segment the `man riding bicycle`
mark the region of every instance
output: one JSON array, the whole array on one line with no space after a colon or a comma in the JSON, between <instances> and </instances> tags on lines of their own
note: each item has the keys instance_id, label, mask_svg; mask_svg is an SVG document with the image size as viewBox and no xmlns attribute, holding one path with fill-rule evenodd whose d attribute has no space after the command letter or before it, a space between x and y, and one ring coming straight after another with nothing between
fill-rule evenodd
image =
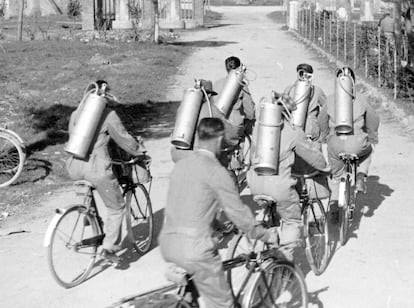
<instances>
[{"instance_id":1,"label":"man riding bicycle","mask_svg":"<svg viewBox=\"0 0 414 308\"><path fill-rule=\"evenodd\" d=\"M355 187L357 191L365 192L367 187L365 183L371 161L371 157L373 146L378 143L378 138L379 118L373 108L368 104L367 97L360 93L356 99L355 94L355 75L351 68L345 67L337 70L337 78L341 73L350 76L354 88L349 92L352 92L352 111L353 115L352 132L344 134L340 134L335 131L335 115L335 97L328 97L327 103L322 109L319 118L322 134L322 139L326 139L328 147L328 157L332 170L331 193L331 204L335 206L338 201L339 183L341 177L345 171L345 167L344 163L340 157L340 153L354 154L358 156L359 160L359 165L357 169L357 177Z\"/></svg>"},{"instance_id":2,"label":"man riding bicycle","mask_svg":"<svg viewBox=\"0 0 414 308\"><path fill-rule=\"evenodd\" d=\"M214 229L212 225L219 210L223 209L229 219L251 238L257 239L274 244L277 243L277 234L264 229L255 219L250 209L241 201L237 187L228 172L217 159L221 152L224 133L224 124L219 118L203 118L198 125L196 148L185 157L176 163L170 177L170 184L165 212L165 219L159 239L161 252L166 262L172 262L186 270L193 278L199 292L208 308L228 308L233 306L233 300L230 289L226 281L217 247L217 240L213 237Z\"/></svg>"},{"instance_id":3,"label":"man riding bicycle","mask_svg":"<svg viewBox=\"0 0 414 308\"><path fill-rule=\"evenodd\" d=\"M292 167L295 160L295 155L299 157L312 167L319 170L328 171L329 169L321 151L317 145L307 139L304 132L299 128L292 125L289 121L289 116L292 110L296 109L296 104L287 94L283 94L281 101L285 109L283 113L283 122L280 137L280 144L278 168L278 175L259 175L253 170L248 170L247 179L252 195L266 195L273 198L277 203L277 212L281 219L281 224L280 245L294 243L300 238L301 220L301 210L299 202L299 196L296 187L297 179L292 176ZM288 245L282 250L287 260L293 261L293 256L295 245ZM252 140L252 153L254 158L256 145L258 139L258 129L255 127Z\"/></svg>"},{"instance_id":4,"label":"man riding bicycle","mask_svg":"<svg viewBox=\"0 0 414 308\"><path fill-rule=\"evenodd\" d=\"M95 137L90 149L90 153L87 159L83 160L72 156L67 160L66 165L69 175L74 180L79 180L83 179L91 182L96 188L104 203L107 208L107 220L105 224L105 237L103 241L103 246L102 257L112 262L117 263L120 261L119 257L114 253L120 249L120 243L121 227L123 218L125 203L120 189L118 180L114 174L111 163L109 144L111 140L118 146L131 155L136 156L140 155L145 150L144 146L128 133L116 112L107 106L104 110L100 123L95 133ZM103 80L99 80L95 82L98 87L98 95L104 96L108 105L110 99L105 96L109 90L107 82ZM80 112L78 107L71 115L69 125L69 136L73 132L76 127Z\"/></svg>"}]
</instances>

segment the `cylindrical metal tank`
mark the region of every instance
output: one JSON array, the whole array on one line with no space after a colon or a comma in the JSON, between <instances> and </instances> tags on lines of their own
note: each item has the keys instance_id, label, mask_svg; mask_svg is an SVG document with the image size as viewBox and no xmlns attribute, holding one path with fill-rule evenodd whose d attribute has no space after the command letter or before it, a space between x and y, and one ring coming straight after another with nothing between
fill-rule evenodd
<instances>
[{"instance_id":1,"label":"cylindrical metal tank","mask_svg":"<svg viewBox=\"0 0 414 308\"><path fill-rule=\"evenodd\" d=\"M273 101L274 102L267 102L265 101L260 104L260 108L258 122L256 146L253 161L253 168L256 173L260 175L274 175L278 174L280 143L281 128L283 123L282 116L282 106Z\"/></svg>"},{"instance_id":2,"label":"cylindrical metal tank","mask_svg":"<svg viewBox=\"0 0 414 308\"><path fill-rule=\"evenodd\" d=\"M77 112L77 119L72 131L70 133L69 140L65 148L65 151L80 159L85 159L88 157L92 141L96 133L96 131L101 120L103 112L106 106L107 102L106 98L96 94L97 89L87 92L81 102Z\"/></svg>"},{"instance_id":3,"label":"cylindrical metal tank","mask_svg":"<svg viewBox=\"0 0 414 308\"><path fill-rule=\"evenodd\" d=\"M222 113L227 117L228 117L234 104L237 100L243 87L245 86L244 75L246 69L243 65L240 68L232 70L228 73L224 87L218 95L217 99L215 100L215 104Z\"/></svg>"},{"instance_id":4,"label":"cylindrical metal tank","mask_svg":"<svg viewBox=\"0 0 414 308\"><path fill-rule=\"evenodd\" d=\"M335 87L335 129L336 133L341 134L349 134L353 132L353 113L354 91L354 83L352 77L344 70L340 69L337 73L337 77Z\"/></svg>"},{"instance_id":5,"label":"cylindrical metal tank","mask_svg":"<svg viewBox=\"0 0 414 308\"><path fill-rule=\"evenodd\" d=\"M175 126L172 135L171 143L177 148L182 149L190 149L192 146L196 128L196 126L200 111L203 98L203 94L200 88L189 88L184 91L183 99L177 111Z\"/></svg>"},{"instance_id":6,"label":"cylindrical metal tank","mask_svg":"<svg viewBox=\"0 0 414 308\"><path fill-rule=\"evenodd\" d=\"M293 99L296 105L296 109L292 111L292 117L293 125L300 127L304 130L306 123L307 116L309 103L311 98L311 83L307 80L296 80L295 87L292 99Z\"/></svg>"}]
</instances>

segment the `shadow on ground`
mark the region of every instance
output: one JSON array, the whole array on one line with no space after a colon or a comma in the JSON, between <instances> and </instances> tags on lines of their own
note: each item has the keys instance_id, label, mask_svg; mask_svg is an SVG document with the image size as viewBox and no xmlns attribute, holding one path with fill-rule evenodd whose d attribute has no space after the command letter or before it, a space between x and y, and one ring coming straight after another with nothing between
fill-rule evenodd
<instances>
[{"instance_id":1,"label":"shadow on ground","mask_svg":"<svg viewBox=\"0 0 414 308\"><path fill-rule=\"evenodd\" d=\"M167 102L158 102L146 101L148 102L125 105L117 103L114 107L129 132L134 135L139 135L145 138L163 138L169 136L174 126L176 111L179 101ZM49 146L66 143L68 139L68 126L71 113L75 110L75 107L57 104L47 108L33 109L29 111L30 115L29 120L32 127L41 137L37 141L27 143L27 151L29 156L35 152L41 151Z\"/></svg>"},{"instance_id":2,"label":"shadow on ground","mask_svg":"<svg viewBox=\"0 0 414 308\"><path fill-rule=\"evenodd\" d=\"M180 46L191 47L218 47L225 46L231 44L237 44L237 42L233 41L216 41L203 40L199 41L184 41L172 42L168 44L171 45Z\"/></svg>"}]
</instances>

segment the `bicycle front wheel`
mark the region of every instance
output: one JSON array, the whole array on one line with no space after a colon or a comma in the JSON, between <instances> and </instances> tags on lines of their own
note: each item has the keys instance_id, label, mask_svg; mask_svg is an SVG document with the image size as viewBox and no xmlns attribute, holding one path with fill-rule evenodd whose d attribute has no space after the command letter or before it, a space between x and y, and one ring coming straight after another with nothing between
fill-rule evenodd
<instances>
[{"instance_id":1,"label":"bicycle front wheel","mask_svg":"<svg viewBox=\"0 0 414 308\"><path fill-rule=\"evenodd\" d=\"M81 283L86 279L94 265L96 256L97 248L102 242L103 236L99 234L97 224L95 218L88 214L86 208L81 205L75 205L63 210L57 210L57 213L50 225L46 235L46 243L48 255L48 263L53 277L58 284L66 288L71 288Z\"/></svg>"},{"instance_id":2,"label":"bicycle front wheel","mask_svg":"<svg viewBox=\"0 0 414 308\"><path fill-rule=\"evenodd\" d=\"M153 236L153 215L151 202L149 194L144 185L138 184L136 188L127 192L126 198L128 207L127 210L126 221L130 240L138 253L141 254L148 252L151 247Z\"/></svg>"},{"instance_id":3,"label":"bicycle front wheel","mask_svg":"<svg viewBox=\"0 0 414 308\"><path fill-rule=\"evenodd\" d=\"M242 254L248 254L252 252L252 251L257 252L264 250L265 246L264 242L249 239L246 235L240 233L235 235L229 243L228 248L226 259L229 260L233 259ZM233 294L233 297L235 297L240 289L242 284L247 276L249 271L247 267L242 266L227 270L227 281Z\"/></svg>"},{"instance_id":4,"label":"bicycle front wheel","mask_svg":"<svg viewBox=\"0 0 414 308\"><path fill-rule=\"evenodd\" d=\"M2 131L0 134L0 187L5 187L14 183L22 172L26 155L25 154L24 148L17 139L13 136L6 132Z\"/></svg>"},{"instance_id":5,"label":"bicycle front wheel","mask_svg":"<svg viewBox=\"0 0 414 308\"><path fill-rule=\"evenodd\" d=\"M351 190L350 183L349 179L340 182L339 191L339 202L338 200L339 206L339 240L342 247L346 244L348 234L350 213L349 212L350 208L351 196Z\"/></svg>"},{"instance_id":6,"label":"bicycle front wheel","mask_svg":"<svg viewBox=\"0 0 414 308\"><path fill-rule=\"evenodd\" d=\"M304 308L308 307L307 289L304 276L301 270L292 263L285 261L273 260L264 265L258 273L257 272L249 284L246 292L243 298L243 302L242 307L245 308L287 307L292 308Z\"/></svg>"},{"instance_id":7,"label":"bicycle front wheel","mask_svg":"<svg viewBox=\"0 0 414 308\"><path fill-rule=\"evenodd\" d=\"M311 268L315 275L319 275L323 273L327 267L330 250L329 245L329 235L327 217L321 200L317 199L311 201L312 203L307 208L303 215L304 233L306 247L305 248L306 257Z\"/></svg>"}]
</instances>

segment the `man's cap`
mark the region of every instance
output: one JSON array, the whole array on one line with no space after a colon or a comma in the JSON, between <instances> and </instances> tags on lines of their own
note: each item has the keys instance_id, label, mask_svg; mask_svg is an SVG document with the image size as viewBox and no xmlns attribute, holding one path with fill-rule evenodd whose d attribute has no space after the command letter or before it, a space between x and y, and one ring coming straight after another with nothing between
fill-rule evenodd
<instances>
[{"instance_id":1,"label":"man's cap","mask_svg":"<svg viewBox=\"0 0 414 308\"><path fill-rule=\"evenodd\" d=\"M306 72L310 74L313 74L313 69L311 65L304 63L297 65L296 71L299 72L301 70Z\"/></svg>"},{"instance_id":2,"label":"man's cap","mask_svg":"<svg viewBox=\"0 0 414 308\"><path fill-rule=\"evenodd\" d=\"M200 86L202 86L206 92L207 94L216 95L217 95L217 92L213 91L213 86L211 81L209 80L200 79Z\"/></svg>"}]
</instances>

